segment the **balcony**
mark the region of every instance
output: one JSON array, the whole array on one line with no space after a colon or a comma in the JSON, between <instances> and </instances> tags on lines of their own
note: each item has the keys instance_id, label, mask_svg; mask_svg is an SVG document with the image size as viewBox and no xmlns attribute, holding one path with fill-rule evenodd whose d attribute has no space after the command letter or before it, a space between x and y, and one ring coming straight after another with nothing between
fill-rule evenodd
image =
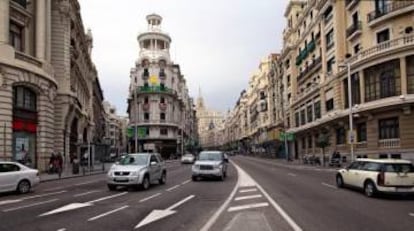
<instances>
[{"instance_id":1,"label":"balcony","mask_svg":"<svg viewBox=\"0 0 414 231\"><path fill-rule=\"evenodd\" d=\"M350 11L351 10L359 3L359 0L345 0L346 9Z\"/></svg>"},{"instance_id":2,"label":"balcony","mask_svg":"<svg viewBox=\"0 0 414 231\"><path fill-rule=\"evenodd\" d=\"M17 4L26 9L27 7L27 3L28 5L27 0L13 0L13 2L17 3Z\"/></svg>"},{"instance_id":3,"label":"balcony","mask_svg":"<svg viewBox=\"0 0 414 231\"><path fill-rule=\"evenodd\" d=\"M367 15L369 25L372 26L376 25L379 22L396 16L402 14L407 13L414 10L414 1L410 1L406 0L407 1L391 1L382 8L374 10Z\"/></svg>"},{"instance_id":4,"label":"balcony","mask_svg":"<svg viewBox=\"0 0 414 231\"><path fill-rule=\"evenodd\" d=\"M316 67L320 67L321 65L321 57L319 57L314 60L313 60L312 64L311 64L304 69L306 70L304 70L298 75L297 80L298 82L304 78L304 77L308 75L307 74L312 72L312 71L316 69Z\"/></svg>"},{"instance_id":5,"label":"balcony","mask_svg":"<svg viewBox=\"0 0 414 231\"><path fill-rule=\"evenodd\" d=\"M400 49L404 49L408 46L414 46L414 35L407 35L396 39L383 42L377 45L362 51L350 58L350 63L354 64L358 62L364 61L374 56L382 55L385 54L391 50Z\"/></svg>"},{"instance_id":6,"label":"balcony","mask_svg":"<svg viewBox=\"0 0 414 231\"><path fill-rule=\"evenodd\" d=\"M349 27L347 28L346 32L346 36L348 40L351 40L357 36L361 34L362 30L362 25L361 21L356 22L358 23L354 23Z\"/></svg>"},{"instance_id":7,"label":"balcony","mask_svg":"<svg viewBox=\"0 0 414 231\"><path fill-rule=\"evenodd\" d=\"M170 89L166 87L160 86L141 86L137 88L137 93L140 94L148 93L163 94L173 94L176 92L172 89Z\"/></svg>"},{"instance_id":8,"label":"balcony","mask_svg":"<svg viewBox=\"0 0 414 231\"><path fill-rule=\"evenodd\" d=\"M298 67L302 62L310 53L314 51L315 47L316 47L315 40L313 40L304 48L306 49L302 50L296 58L296 62L295 62Z\"/></svg>"},{"instance_id":9,"label":"balcony","mask_svg":"<svg viewBox=\"0 0 414 231\"><path fill-rule=\"evenodd\" d=\"M379 140L378 145L378 147L383 148L399 148L400 146L400 140L399 138L396 138L392 139L385 139Z\"/></svg>"},{"instance_id":10,"label":"balcony","mask_svg":"<svg viewBox=\"0 0 414 231\"><path fill-rule=\"evenodd\" d=\"M15 51L15 58L22 61L29 63L36 66L40 68L42 68L42 62L37 59L34 57L27 54L23 52L17 51Z\"/></svg>"}]
</instances>

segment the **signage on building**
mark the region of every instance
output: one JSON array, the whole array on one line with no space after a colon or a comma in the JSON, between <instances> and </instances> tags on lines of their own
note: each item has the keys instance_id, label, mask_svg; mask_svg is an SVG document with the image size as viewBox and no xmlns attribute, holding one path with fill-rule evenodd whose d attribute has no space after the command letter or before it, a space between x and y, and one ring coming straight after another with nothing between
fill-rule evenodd
<instances>
[{"instance_id":1,"label":"signage on building","mask_svg":"<svg viewBox=\"0 0 414 231\"><path fill-rule=\"evenodd\" d=\"M153 143L145 143L144 145L144 149L147 150L155 150L155 144Z\"/></svg>"},{"instance_id":2,"label":"signage on building","mask_svg":"<svg viewBox=\"0 0 414 231\"><path fill-rule=\"evenodd\" d=\"M293 141L294 139L294 133L290 133L280 132L279 140L282 141L286 140L285 139L285 137L286 135L286 139L289 141Z\"/></svg>"}]
</instances>

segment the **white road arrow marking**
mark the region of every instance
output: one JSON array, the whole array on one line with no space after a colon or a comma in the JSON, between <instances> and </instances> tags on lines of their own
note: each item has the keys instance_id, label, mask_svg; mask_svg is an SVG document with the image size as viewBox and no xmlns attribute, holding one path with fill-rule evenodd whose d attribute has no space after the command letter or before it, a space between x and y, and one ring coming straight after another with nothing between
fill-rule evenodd
<instances>
[{"instance_id":1,"label":"white road arrow marking","mask_svg":"<svg viewBox=\"0 0 414 231\"><path fill-rule=\"evenodd\" d=\"M154 210L138 224L135 228L136 229L153 222L173 214L177 212L173 210L189 200L195 197L194 195L191 195L176 203L164 210Z\"/></svg>"},{"instance_id":2,"label":"white road arrow marking","mask_svg":"<svg viewBox=\"0 0 414 231\"><path fill-rule=\"evenodd\" d=\"M42 214L38 216L40 217L54 214L68 211L73 210L80 208L86 207L94 205L94 203L112 198L121 196L126 194L129 192L122 192L124 193L120 193L105 197L90 201L82 203L72 203L59 208Z\"/></svg>"}]
</instances>

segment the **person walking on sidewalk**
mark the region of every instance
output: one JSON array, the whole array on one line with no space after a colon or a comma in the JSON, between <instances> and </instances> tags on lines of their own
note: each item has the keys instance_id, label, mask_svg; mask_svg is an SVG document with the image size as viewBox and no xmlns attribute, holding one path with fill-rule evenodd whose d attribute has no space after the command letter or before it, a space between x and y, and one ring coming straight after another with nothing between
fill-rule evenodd
<instances>
[{"instance_id":1,"label":"person walking on sidewalk","mask_svg":"<svg viewBox=\"0 0 414 231\"><path fill-rule=\"evenodd\" d=\"M55 158L54 165L59 176L60 179L61 177L61 176L63 168L63 158L61 154L59 152Z\"/></svg>"}]
</instances>

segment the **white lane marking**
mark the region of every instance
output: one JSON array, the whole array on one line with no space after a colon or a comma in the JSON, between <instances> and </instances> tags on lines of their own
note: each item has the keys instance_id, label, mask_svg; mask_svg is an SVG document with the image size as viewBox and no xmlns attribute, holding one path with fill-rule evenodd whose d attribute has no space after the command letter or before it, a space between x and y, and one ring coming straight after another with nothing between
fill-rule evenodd
<instances>
[{"instance_id":1,"label":"white lane marking","mask_svg":"<svg viewBox=\"0 0 414 231\"><path fill-rule=\"evenodd\" d=\"M140 201L140 203L151 199L161 195L161 193L158 193L153 195L140 200L139 203Z\"/></svg>"},{"instance_id":2,"label":"white lane marking","mask_svg":"<svg viewBox=\"0 0 414 231\"><path fill-rule=\"evenodd\" d=\"M181 185L176 185L166 190L167 191L169 192L179 187Z\"/></svg>"},{"instance_id":3,"label":"white lane marking","mask_svg":"<svg viewBox=\"0 0 414 231\"><path fill-rule=\"evenodd\" d=\"M81 183L75 184L75 186L77 186L89 184L101 181L102 180L92 180L94 181L89 181Z\"/></svg>"},{"instance_id":4,"label":"white lane marking","mask_svg":"<svg viewBox=\"0 0 414 231\"><path fill-rule=\"evenodd\" d=\"M242 196L238 197L235 198L235 201L244 200L251 199L260 198L263 196L259 194L255 194L257 195Z\"/></svg>"},{"instance_id":5,"label":"white lane marking","mask_svg":"<svg viewBox=\"0 0 414 231\"><path fill-rule=\"evenodd\" d=\"M409 217L410 216L414 217L414 213L409 213Z\"/></svg>"},{"instance_id":6,"label":"white lane marking","mask_svg":"<svg viewBox=\"0 0 414 231\"><path fill-rule=\"evenodd\" d=\"M163 210L154 210L143 219L140 223L135 226L135 229L139 228L155 221L171 215L175 213L176 213L176 211L172 209L176 208L184 203L189 200L195 197L194 195L191 195L165 209Z\"/></svg>"},{"instance_id":7,"label":"white lane marking","mask_svg":"<svg viewBox=\"0 0 414 231\"><path fill-rule=\"evenodd\" d=\"M293 173L288 173L287 175L291 176L296 177L297 175Z\"/></svg>"},{"instance_id":8,"label":"white lane marking","mask_svg":"<svg viewBox=\"0 0 414 231\"><path fill-rule=\"evenodd\" d=\"M250 189L240 190L239 193L241 193L254 192L258 190L255 188L252 189Z\"/></svg>"},{"instance_id":9,"label":"white lane marking","mask_svg":"<svg viewBox=\"0 0 414 231\"><path fill-rule=\"evenodd\" d=\"M231 207L226 211L230 212L242 210L254 208L264 207L269 206L269 203L265 202L263 203L247 204L248 205L235 206Z\"/></svg>"},{"instance_id":10,"label":"white lane marking","mask_svg":"<svg viewBox=\"0 0 414 231\"><path fill-rule=\"evenodd\" d=\"M337 187L333 185L323 182L321 184L325 186L330 188L337 189Z\"/></svg>"},{"instance_id":11,"label":"white lane marking","mask_svg":"<svg viewBox=\"0 0 414 231\"><path fill-rule=\"evenodd\" d=\"M64 190L62 191L61 191L49 193L42 194L31 196L20 198L23 200L29 199L38 198L46 196L54 195L59 194L60 194L68 191Z\"/></svg>"},{"instance_id":12,"label":"white lane marking","mask_svg":"<svg viewBox=\"0 0 414 231\"><path fill-rule=\"evenodd\" d=\"M8 212L17 210L30 207L36 206L38 205L50 203L56 201L60 199L50 199L52 200L42 201L44 202L39 202L35 203L22 206L11 208L3 210L3 212Z\"/></svg>"},{"instance_id":13,"label":"white lane marking","mask_svg":"<svg viewBox=\"0 0 414 231\"><path fill-rule=\"evenodd\" d=\"M192 180L187 180L183 182L182 181L181 185L184 185L190 182Z\"/></svg>"},{"instance_id":14,"label":"white lane marking","mask_svg":"<svg viewBox=\"0 0 414 231\"><path fill-rule=\"evenodd\" d=\"M62 189L70 186L59 186L61 187L48 188L50 189L42 190L46 192Z\"/></svg>"},{"instance_id":15,"label":"white lane marking","mask_svg":"<svg viewBox=\"0 0 414 231\"><path fill-rule=\"evenodd\" d=\"M113 195L109 196L100 198L98 199L86 202L84 203L93 203L109 199L121 196L126 194L129 192L122 192L124 193L120 193Z\"/></svg>"},{"instance_id":16,"label":"white lane marking","mask_svg":"<svg viewBox=\"0 0 414 231\"><path fill-rule=\"evenodd\" d=\"M272 205L286 221L287 221L294 231L302 231L302 227L301 229L298 224L282 209L280 205L276 203L270 195L256 182L256 186L269 201ZM251 178L252 181L254 181L246 172L237 165L234 163L233 163L236 168L238 172L244 172L245 175Z\"/></svg>"},{"instance_id":17,"label":"white lane marking","mask_svg":"<svg viewBox=\"0 0 414 231\"><path fill-rule=\"evenodd\" d=\"M19 199L17 200L8 200L0 201L0 205L11 204L11 203L15 203L23 201L24 200Z\"/></svg>"},{"instance_id":18,"label":"white lane marking","mask_svg":"<svg viewBox=\"0 0 414 231\"><path fill-rule=\"evenodd\" d=\"M100 192L102 190L91 190L93 191L84 192L86 193L81 193L73 195L73 197L78 197L94 193Z\"/></svg>"},{"instance_id":19,"label":"white lane marking","mask_svg":"<svg viewBox=\"0 0 414 231\"><path fill-rule=\"evenodd\" d=\"M58 229L57 231L66 231L66 228L60 228L62 229Z\"/></svg>"},{"instance_id":20,"label":"white lane marking","mask_svg":"<svg viewBox=\"0 0 414 231\"><path fill-rule=\"evenodd\" d=\"M91 218L87 220L89 221L93 221L105 216L109 215L113 213L117 212L126 208L130 206L126 205L125 206L115 209L99 215Z\"/></svg>"}]
</instances>

